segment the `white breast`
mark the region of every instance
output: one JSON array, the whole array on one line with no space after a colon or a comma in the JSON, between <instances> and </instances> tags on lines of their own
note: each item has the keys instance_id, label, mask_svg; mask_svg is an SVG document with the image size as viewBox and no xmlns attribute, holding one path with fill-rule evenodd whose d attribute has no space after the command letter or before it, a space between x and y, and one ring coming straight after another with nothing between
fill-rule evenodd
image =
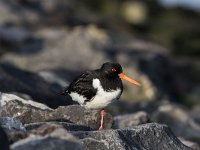
<instances>
[{"instance_id":1,"label":"white breast","mask_svg":"<svg viewBox=\"0 0 200 150\"><path fill-rule=\"evenodd\" d=\"M106 106L118 97L121 93L121 89L117 89L112 91L106 92L108 91L104 91L104 90L99 80L100 79L93 79L93 87L98 90L97 91L96 95L91 101L86 103L85 107L91 109L98 109L106 107Z\"/></svg>"}]
</instances>

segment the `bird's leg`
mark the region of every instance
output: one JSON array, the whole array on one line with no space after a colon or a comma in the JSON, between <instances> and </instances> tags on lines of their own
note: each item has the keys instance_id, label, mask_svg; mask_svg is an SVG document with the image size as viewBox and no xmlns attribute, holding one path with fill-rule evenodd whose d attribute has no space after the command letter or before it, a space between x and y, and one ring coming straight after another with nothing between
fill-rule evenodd
<instances>
[{"instance_id":1,"label":"bird's leg","mask_svg":"<svg viewBox=\"0 0 200 150\"><path fill-rule=\"evenodd\" d=\"M103 128L103 124L105 113L104 109L102 109L101 112L101 119L100 126L98 130L102 130Z\"/></svg>"}]
</instances>

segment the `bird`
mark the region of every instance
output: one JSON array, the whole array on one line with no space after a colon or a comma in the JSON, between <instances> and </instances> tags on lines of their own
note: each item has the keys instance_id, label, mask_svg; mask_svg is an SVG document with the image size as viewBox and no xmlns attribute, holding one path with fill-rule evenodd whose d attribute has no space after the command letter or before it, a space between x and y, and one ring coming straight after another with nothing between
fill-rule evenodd
<instances>
[{"instance_id":1,"label":"bird","mask_svg":"<svg viewBox=\"0 0 200 150\"><path fill-rule=\"evenodd\" d=\"M123 73L122 67L119 63L115 62L105 62L99 69L87 71L84 72L75 78L69 85L69 86L65 87L62 93L62 95L69 95L72 99L74 101L78 103L87 109L97 109L101 110L101 117L100 126L98 130L102 130L103 128L103 124L104 120L105 112L104 108L111 103L116 100L119 99L122 94L123 90L122 78L123 79L129 81L129 82L138 86L142 85L138 82L130 78Z\"/></svg>"}]
</instances>

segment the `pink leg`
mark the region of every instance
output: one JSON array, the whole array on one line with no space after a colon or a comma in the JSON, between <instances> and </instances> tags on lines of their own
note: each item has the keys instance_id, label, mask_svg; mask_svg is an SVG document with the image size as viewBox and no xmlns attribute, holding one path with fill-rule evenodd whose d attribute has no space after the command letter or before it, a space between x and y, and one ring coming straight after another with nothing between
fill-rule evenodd
<instances>
[{"instance_id":1,"label":"pink leg","mask_svg":"<svg viewBox=\"0 0 200 150\"><path fill-rule=\"evenodd\" d=\"M103 124L105 113L104 109L102 109L101 112L101 119L100 126L98 130L102 130L103 128Z\"/></svg>"}]
</instances>

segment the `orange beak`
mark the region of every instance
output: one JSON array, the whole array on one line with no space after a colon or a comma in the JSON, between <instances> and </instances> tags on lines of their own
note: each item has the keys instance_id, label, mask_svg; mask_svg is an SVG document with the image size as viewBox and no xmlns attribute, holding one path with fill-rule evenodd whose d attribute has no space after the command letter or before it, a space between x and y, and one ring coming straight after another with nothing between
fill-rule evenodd
<instances>
[{"instance_id":1,"label":"orange beak","mask_svg":"<svg viewBox=\"0 0 200 150\"><path fill-rule=\"evenodd\" d=\"M117 75L119 76L119 78L129 81L129 82L138 86L140 86L142 85L138 82L126 76L125 74L121 73Z\"/></svg>"}]
</instances>

